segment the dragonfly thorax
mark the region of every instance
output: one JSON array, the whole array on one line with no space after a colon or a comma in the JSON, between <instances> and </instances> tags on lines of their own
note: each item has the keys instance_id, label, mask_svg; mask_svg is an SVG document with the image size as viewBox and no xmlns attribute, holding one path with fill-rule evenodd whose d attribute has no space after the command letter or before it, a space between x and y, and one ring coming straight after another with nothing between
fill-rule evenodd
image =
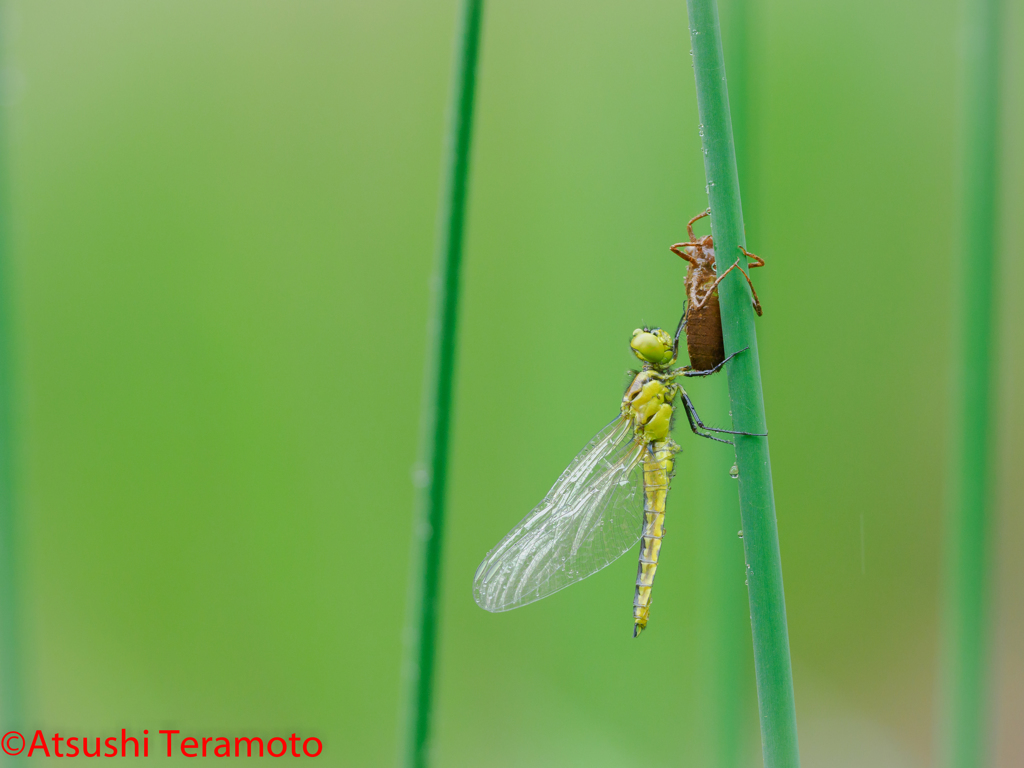
<instances>
[{"instance_id":1,"label":"dragonfly thorax","mask_svg":"<svg viewBox=\"0 0 1024 768\"><path fill-rule=\"evenodd\" d=\"M673 412L673 402L678 392L678 386L665 375L659 371L651 369L639 372L623 396L622 412L631 422L635 435L646 443L668 439L670 431Z\"/></svg>"}]
</instances>

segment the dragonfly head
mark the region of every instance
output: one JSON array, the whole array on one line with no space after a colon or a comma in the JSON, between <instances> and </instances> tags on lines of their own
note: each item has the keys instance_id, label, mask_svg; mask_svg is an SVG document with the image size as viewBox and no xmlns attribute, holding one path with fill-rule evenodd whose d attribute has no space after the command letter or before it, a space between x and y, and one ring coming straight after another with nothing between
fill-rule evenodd
<instances>
[{"instance_id":1,"label":"dragonfly head","mask_svg":"<svg viewBox=\"0 0 1024 768\"><path fill-rule=\"evenodd\" d=\"M634 330L630 345L635 355L644 362L659 367L671 364L674 357L674 345L672 337L662 329L658 328L652 329L645 328Z\"/></svg>"}]
</instances>

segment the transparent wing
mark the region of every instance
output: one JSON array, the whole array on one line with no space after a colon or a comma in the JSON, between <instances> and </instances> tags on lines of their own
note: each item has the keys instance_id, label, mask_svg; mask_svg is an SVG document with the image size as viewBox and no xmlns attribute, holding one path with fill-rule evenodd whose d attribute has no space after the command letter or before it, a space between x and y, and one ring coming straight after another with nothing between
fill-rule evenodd
<instances>
[{"instance_id":1,"label":"transparent wing","mask_svg":"<svg viewBox=\"0 0 1024 768\"><path fill-rule=\"evenodd\" d=\"M474 581L474 597L480 607L493 612L510 610L543 598L604 568L634 546L640 538L642 523L642 445L634 441L631 424L620 416L608 425L579 453L540 503L487 555L477 570Z\"/></svg>"}]
</instances>

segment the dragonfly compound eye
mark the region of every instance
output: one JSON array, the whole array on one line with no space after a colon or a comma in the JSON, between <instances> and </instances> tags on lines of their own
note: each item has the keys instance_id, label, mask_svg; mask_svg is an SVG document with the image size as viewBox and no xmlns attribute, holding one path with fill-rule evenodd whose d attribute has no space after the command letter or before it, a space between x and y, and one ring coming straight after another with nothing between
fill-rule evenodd
<instances>
[{"instance_id":1,"label":"dragonfly compound eye","mask_svg":"<svg viewBox=\"0 0 1024 768\"><path fill-rule=\"evenodd\" d=\"M671 361L673 354L673 341L666 332L660 329L649 331L634 332L630 345L637 357L646 362L657 365L664 365Z\"/></svg>"}]
</instances>

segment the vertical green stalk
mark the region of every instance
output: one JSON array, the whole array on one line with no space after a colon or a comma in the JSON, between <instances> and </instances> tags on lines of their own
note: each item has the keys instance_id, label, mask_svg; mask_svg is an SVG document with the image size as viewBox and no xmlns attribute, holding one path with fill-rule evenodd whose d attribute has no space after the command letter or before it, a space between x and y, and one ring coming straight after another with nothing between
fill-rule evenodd
<instances>
[{"instance_id":1,"label":"vertical green stalk","mask_svg":"<svg viewBox=\"0 0 1024 768\"><path fill-rule=\"evenodd\" d=\"M729 45L726 60L731 77L730 106L738 171L742 172L742 176L748 183L751 175L752 154L750 125L751 99L750 74L748 53L749 41L749 33L750 0L728 0L723 17L723 36ZM748 200L746 215L750 220L750 204Z\"/></svg>"},{"instance_id":2,"label":"vertical green stalk","mask_svg":"<svg viewBox=\"0 0 1024 768\"><path fill-rule=\"evenodd\" d=\"M703 556L708 577L705 601L707 626L702 653L705 662L701 696L707 720L708 765L718 768L739 768L744 754L745 737L744 718L747 687L744 673L748 664L750 636L747 624L747 602L743 580L743 551L737 533L741 525L736 484L729 473L734 457L724 447L720 450L702 450L694 459L699 476L702 522ZM701 392L701 410L714 414L725 414L728 410L728 393L723 380L706 383Z\"/></svg>"},{"instance_id":3,"label":"vertical green stalk","mask_svg":"<svg viewBox=\"0 0 1024 768\"><path fill-rule=\"evenodd\" d=\"M702 482L707 490L707 552L710 580L708 591L709 644L705 651L709 669L709 683L706 698L709 720L710 764L716 768L738 768L744 756L746 730L744 726L748 688L745 674L749 661L750 640L746 591L741 578L744 563L741 543L736 535L741 526L736 483L728 474L734 458L726 451L703 451L698 459ZM749 0L729 0L724 7L723 34L728 43L728 70L731 75L731 97L737 164L745 179L749 179L749 72L747 66L747 40ZM715 380L702 397L710 411L725 414L728 409L728 393L725 381Z\"/></svg>"},{"instance_id":4,"label":"vertical green stalk","mask_svg":"<svg viewBox=\"0 0 1024 768\"><path fill-rule=\"evenodd\" d=\"M405 728L402 761L407 768L422 768L429 764L429 753L443 531L456 344L459 278L463 244L474 96L483 0L463 0L457 36L445 158L444 177L438 220L439 229L424 384L420 450L415 479L417 487L405 670Z\"/></svg>"},{"instance_id":5,"label":"vertical green stalk","mask_svg":"<svg viewBox=\"0 0 1024 768\"><path fill-rule=\"evenodd\" d=\"M781 566L767 438L736 436L735 442L753 644L765 768L799 768L795 707ZM717 262L723 269L740 255L739 246L744 244L744 229L718 12L715 0L687 0L707 182ZM756 433L766 432L766 427L754 317L749 291L742 276L734 271L721 285L719 291L726 353L747 348L727 368L734 428Z\"/></svg>"},{"instance_id":6,"label":"vertical green stalk","mask_svg":"<svg viewBox=\"0 0 1024 768\"><path fill-rule=\"evenodd\" d=\"M12 401L13 377L10 325L11 321L11 304L10 227L7 166L6 114L0 114L0 724L5 725L4 732L21 724L21 668L19 662L18 620L16 580L15 512L13 482L14 453ZM6 4L0 3L0 18L6 21ZM0 48L0 61L5 62L6 46ZM0 29L0 45L5 42L5 29ZM3 756L4 763L11 764L12 758Z\"/></svg>"},{"instance_id":7,"label":"vertical green stalk","mask_svg":"<svg viewBox=\"0 0 1024 768\"><path fill-rule=\"evenodd\" d=\"M978 768L988 763L986 721L988 520L992 497L991 446L991 416L994 270L997 206L997 138L999 71L999 0L966 0L963 96L962 208L959 279L962 301L958 429L955 442L952 501L947 529L947 568L945 646L945 712L943 758L947 768Z\"/></svg>"}]
</instances>

